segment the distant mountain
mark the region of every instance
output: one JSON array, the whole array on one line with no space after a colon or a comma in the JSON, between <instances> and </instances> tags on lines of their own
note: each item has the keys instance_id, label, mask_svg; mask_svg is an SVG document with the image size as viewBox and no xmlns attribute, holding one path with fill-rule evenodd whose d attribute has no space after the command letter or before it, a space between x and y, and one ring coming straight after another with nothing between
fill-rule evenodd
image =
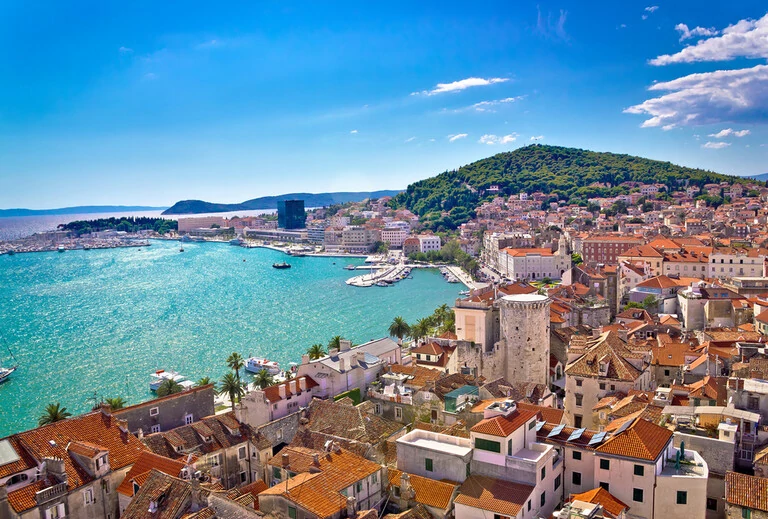
<instances>
[{"instance_id":1,"label":"distant mountain","mask_svg":"<svg viewBox=\"0 0 768 519\"><path fill-rule=\"evenodd\" d=\"M767 173L755 175L749 176L745 178L750 178L756 180L764 182L768 182L768 172Z\"/></svg>"},{"instance_id":2,"label":"distant mountain","mask_svg":"<svg viewBox=\"0 0 768 519\"><path fill-rule=\"evenodd\" d=\"M312 194L308 193L294 193L256 198L237 204L228 204L214 203L197 200L187 200L178 202L163 212L164 215L176 215L209 213L269 209L276 209L278 200L303 199L306 207L319 207L350 202L357 202L370 198L378 198L397 195L402 190L381 190L370 192L340 192Z\"/></svg>"},{"instance_id":3,"label":"distant mountain","mask_svg":"<svg viewBox=\"0 0 768 519\"><path fill-rule=\"evenodd\" d=\"M155 211L165 209L167 207L139 206L76 206L63 208L38 210L18 208L6 209L0 209L0 217L38 216L45 215L93 214L94 213L114 213L125 212L148 211Z\"/></svg>"},{"instance_id":4,"label":"distant mountain","mask_svg":"<svg viewBox=\"0 0 768 519\"><path fill-rule=\"evenodd\" d=\"M531 193L539 191L550 195L550 200L567 200L573 203L587 205L588 198L616 196L630 192L622 183L629 181L647 183L661 183L673 188L687 184L701 186L707 183L724 181L746 183L754 181L748 178L723 175L709 171L678 166L673 164L634 156L544 145L531 145L509 152L501 153L409 185L406 191L393 198L392 206L405 207L419 215L426 225L435 230L452 229L474 217L478 205L497 196L507 196L522 192ZM492 186L498 186L498 190L488 190Z\"/></svg>"}]
</instances>

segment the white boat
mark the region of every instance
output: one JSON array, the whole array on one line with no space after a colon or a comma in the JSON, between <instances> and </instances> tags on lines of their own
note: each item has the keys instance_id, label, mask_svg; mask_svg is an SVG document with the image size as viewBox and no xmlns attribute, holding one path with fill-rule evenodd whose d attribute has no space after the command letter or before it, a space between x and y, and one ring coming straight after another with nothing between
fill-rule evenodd
<instances>
[{"instance_id":1,"label":"white boat","mask_svg":"<svg viewBox=\"0 0 768 519\"><path fill-rule=\"evenodd\" d=\"M6 368L0 367L0 383L1 383L7 380L10 376L17 368L15 366L11 368Z\"/></svg>"},{"instance_id":2,"label":"white boat","mask_svg":"<svg viewBox=\"0 0 768 519\"><path fill-rule=\"evenodd\" d=\"M259 373L260 371L265 370L272 375L276 375L280 374L281 370L277 362L268 360L269 359L258 357L249 357L245 363L245 370L254 373Z\"/></svg>"},{"instance_id":3,"label":"white boat","mask_svg":"<svg viewBox=\"0 0 768 519\"><path fill-rule=\"evenodd\" d=\"M155 391L167 380L174 380L185 389L188 389L194 386L194 382L188 380L183 376L173 371L158 370L151 375L150 384L150 390Z\"/></svg>"},{"instance_id":4,"label":"white boat","mask_svg":"<svg viewBox=\"0 0 768 519\"><path fill-rule=\"evenodd\" d=\"M355 270L356 268L356 266L352 264L350 264L346 266L343 268L346 270Z\"/></svg>"}]
</instances>

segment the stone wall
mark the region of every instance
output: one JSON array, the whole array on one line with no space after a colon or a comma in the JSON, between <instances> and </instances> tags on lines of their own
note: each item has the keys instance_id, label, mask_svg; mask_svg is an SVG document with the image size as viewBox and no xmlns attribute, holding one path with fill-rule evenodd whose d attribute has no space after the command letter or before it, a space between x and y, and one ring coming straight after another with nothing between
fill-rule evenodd
<instances>
[{"instance_id":1,"label":"stone wall","mask_svg":"<svg viewBox=\"0 0 768 519\"><path fill-rule=\"evenodd\" d=\"M192 415L193 422L205 417L215 414L214 401L214 393L213 384L208 385L127 407L113 412L113 416L128 421L128 429L135 434L140 429L146 434L151 434L153 426L159 426L161 431L167 431L186 424L185 419L186 415Z\"/></svg>"}]
</instances>

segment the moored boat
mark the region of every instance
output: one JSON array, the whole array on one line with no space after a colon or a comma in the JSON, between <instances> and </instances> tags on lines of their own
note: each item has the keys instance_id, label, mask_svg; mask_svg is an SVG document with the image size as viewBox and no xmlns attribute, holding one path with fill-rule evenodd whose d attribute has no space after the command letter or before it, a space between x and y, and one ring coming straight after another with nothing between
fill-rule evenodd
<instances>
[{"instance_id":1,"label":"moored boat","mask_svg":"<svg viewBox=\"0 0 768 519\"><path fill-rule=\"evenodd\" d=\"M258 373L265 369L270 375L278 375L281 371L279 364L275 361L271 361L265 358L257 357L250 357L245 362L245 370L254 373Z\"/></svg>"},{"instance_id":2,"label":"moored boat","mask_svg":"<svg viewBox=\"0 0 768 519\"><path fill-rule=\"evenodd\" d=\"M15 365L14 367L8 368L0 367L0 383L1 383L7 380L10 376L17 368Z\"/></svg>"},{"instance_id":3,"label":"moored boat","mask_svg":"<svg viewBox=\"0 0 768 519\"><path fill-rule=\"evenodd\" d=\"M346 270L355 270L356 268L356 266L352 264L350 264L346 266L343 268Z\"/></svg>"},{"instance_id":4,"label":"moored boat","mask_svg":"<svg viewBox=\"0 0 768 519\"><path fill-rule=\"evenodd\" d=\"M272 266L277 269L287 269L291 268L291 265L286 263L284 260L282 263L274 263Z\"/></svg>"},{"instance_id":5,"label":"moored boat","mask_svg":"<svg viewBox=\"0 0 768 519\"><path fill-rule=\"evenodd\" d=\"M167 371L160 369L151 375L149 386L151 391L157 391L162 384L167 380L174 380L185 389L188 389L194 386L193 382L188 380L183 376L176 372L172 371Z\"/></svg>"}]
</instances>

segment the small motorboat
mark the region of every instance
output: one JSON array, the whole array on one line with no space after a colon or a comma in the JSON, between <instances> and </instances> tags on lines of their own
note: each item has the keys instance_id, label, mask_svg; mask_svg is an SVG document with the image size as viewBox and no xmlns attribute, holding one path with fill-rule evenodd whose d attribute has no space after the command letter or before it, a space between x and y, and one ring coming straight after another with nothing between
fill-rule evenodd
<instances>
[{"instance_id":1,"label":"small motorboat","mask_svg":"<svg viewBox=\"0 0 768 519\"><path fill-rule=\"evenodd\" d=\"M384 281L380 281L376 283L376 286L381 287L387 287L390 285Z\"/></svg>"},{"instance_id":2,"label":"small motorboat","mask_svg":"<svg viewBox=\"0 0 768 519\"><path fill-rule=\"evenodd\" d=\"M356 266L352 264L350 264L346 266L343 268L346 270L355 270L356 268Z\"/></svg>"},{"instance_id":3,"label":"small motorboat","mask_svg":"<svg viewBox=\"0 0 768 519\"><path fill-rule=\"evenodd\" d=\"M10 376L17 368L15 365L14 367L8 368L0 367L0 383L1 383L7 380Z\"/></svg>"},{"instance_id":4,"label":"small motorboat","mask_svg":"<svg viewBox=\"0 0 768 519\"><path fill-rule=\"evenodd\" d=\"M288 269L292 266L284 261L281 263L274 263L272 266L273 268L278 269Z\"/></svg>"},{"instance_id":5,"label":"small motorboat","mask_svg":"<svg viewBox=\"0 0 768 519\"><path fill-rule=\"evenodd\" d=\"M184 248L182 247L180 247L179 252L184 252Z\"/></svg>"}]
</instances>

